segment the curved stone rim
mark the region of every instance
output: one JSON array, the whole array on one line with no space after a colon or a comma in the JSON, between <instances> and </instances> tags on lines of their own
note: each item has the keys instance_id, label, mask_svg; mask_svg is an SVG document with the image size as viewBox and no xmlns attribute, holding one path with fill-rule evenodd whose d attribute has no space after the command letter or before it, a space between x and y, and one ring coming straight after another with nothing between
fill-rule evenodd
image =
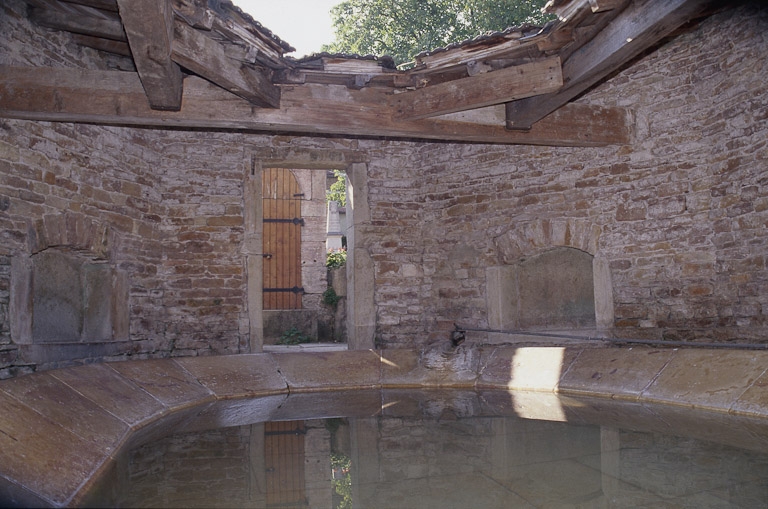
<instances>
[{"instance_id":1,"label":"curved stone rim","mask_svg":"<svg viewBox=\"0 0 768 509\"><path fill-rule=\"evenodd\" d=\"M205 423L231 425L239 419L254 419L292 394L309 395L338 391L422 388L522 391L530 394L516 411L541 417L547 395L599 398L676 408L691 408L762 420L768 416L768 351L701 349L544 347L485 346L469 344L454 349L441 345L419 350L364 350L324 352L269 353L131 361L86 365L32 374L0 382L0 498L22 505L76 506L95 480L104 474L121 450L181 426L199 426Z\"/></svg>"}]
</instances>

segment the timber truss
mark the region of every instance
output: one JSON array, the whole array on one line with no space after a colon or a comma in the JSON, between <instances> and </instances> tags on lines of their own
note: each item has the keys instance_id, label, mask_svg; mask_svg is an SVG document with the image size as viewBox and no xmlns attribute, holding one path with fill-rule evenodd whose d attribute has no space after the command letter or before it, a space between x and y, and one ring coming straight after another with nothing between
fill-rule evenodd
<instances>
[{"instance_id":1,"label":"timber truss","mask_svg":"<svg viewBox=\"0 0 768 509\"><path fill-rule=\"evenodd\" d=\"M543 27L512 28L418 55L412 68L398 71L389 59L369 56L319 54L297 60L284 55L294 49L226 0L27 0L31 20L39 26L71 33L75 43L121 57L130 64L119 70L0 66L0 117L113 125L175 127L447 141L565 146L598 146L630 143L634 118L630 109L572 101L691 23L713 12L712 1L696 0L551 0L546 9L559 18Z\"/></svg>"}]
</instances>

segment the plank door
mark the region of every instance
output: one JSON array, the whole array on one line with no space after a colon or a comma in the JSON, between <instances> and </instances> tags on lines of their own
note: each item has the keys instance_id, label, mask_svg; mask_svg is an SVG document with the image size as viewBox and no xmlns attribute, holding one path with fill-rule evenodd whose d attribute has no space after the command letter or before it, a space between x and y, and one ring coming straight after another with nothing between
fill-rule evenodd
<instances>
[{"instance_id":1,"label":"plank door","mask_svg":"<svg viewBox=\"0 0 768 509\"><path fill-rule=\"evenodd\" d=\"M305 490L305 480L304 469L305 459L304 440L306 429L304 421L285 421L281 422L265 422L265 450L266 486L266 508L299 508L308 506Z\"/></svg>"},{"instance_id":2,"label":"plank door","mask_svg":"<svg viewBox=\"0 0 768 509\"><path fill-rule=\"evenodd\" d=\"M269 310L278 309L301 309L303 289L301 279L301 231L304 221L301 217L301 195L296 178L290 170L279 168L268 168L263 171L262 181L263 197L263 251L264 255L263 272L263 309Z\"/></svg>"}]
</instances>

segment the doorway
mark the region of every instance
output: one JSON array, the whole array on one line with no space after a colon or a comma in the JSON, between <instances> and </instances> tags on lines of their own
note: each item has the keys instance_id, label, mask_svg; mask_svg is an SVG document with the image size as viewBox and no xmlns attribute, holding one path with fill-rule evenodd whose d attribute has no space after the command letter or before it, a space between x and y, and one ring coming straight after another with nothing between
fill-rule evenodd
<instances>
[{"instance_id":1,"label":"doorway","mask_svg":"<svg viewBox=\"0 0 768 509\"><path fill-rule=\"evenodd\" d=\"M302 285L301 254L301 228L305 225L301 215L301 201L302 195L297 180L290 170L282 168L266 168L262 173L263 211L263 310L294 309L301 309L304 290Z\"/></svg>"},{"instance_id":2,"label":"doorway","mask_svg":"<svg viewBox=\"0 0 768 509\"><path fill-rule=\"evenodd\" d=\"M375 310L373 291L373 262L366 249L360 250L357 264L349 257L355 252L354 231L370 221L367 203L367 166L364 154L352 151L302 149L291 146L281 150L274 148L255 150L248 167L244 184L244 208L245 240L243 244L244 263L247 271L247 289L249 340L249 350L254 353L264 351L265 344L271 346L287 332L292 333L294 328L301 330L299 326L275 317L276 314L302 315L313 310L327 308L324 293L328 287L326 273L326 195L328 170L341 169L347 173L347 214L348 222L346 235L348 239L346 327L348 348L363 349L374 348ZM298 193L290 192L288 198L293 198L292 194L300 194L301 215L291 216L304 221L307 226L295 228L302 233L300 263L301 280L284 287L265 281L264 264L271 262L272 250L264 248L265 227L270 227L264 220L265 197L269 197L269 179L264 173L272 173L274 168L286 170L292 173L298 183ZM295 286L304 290L300 293L301 309L268 309L264 302L267 293L264 288L292 288ZM351 202L353 190L357 198Z\"/></svg>"}]
</instances>

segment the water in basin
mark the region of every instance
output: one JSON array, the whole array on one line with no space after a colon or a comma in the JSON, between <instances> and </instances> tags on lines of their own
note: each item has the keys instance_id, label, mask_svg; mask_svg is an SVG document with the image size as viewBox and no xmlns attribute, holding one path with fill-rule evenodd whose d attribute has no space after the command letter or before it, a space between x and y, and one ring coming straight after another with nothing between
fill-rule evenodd
<instances>
[{"instance_id":1,"label":"water in basin","mask_svg":"<svg viewBox=\"0 0 768 509\"><path fill-rule=\"evenodd\" d=\"M229 402L225 408L200 408L190 419L178 420L165 436L130 447L94 491L89 503L122 507L207 507L427 508L676 507L768 507L768 426L762 421L676 407L640 405L603 400L560 398L550 394L458 391L359 391L352 393L295 394L269 404L254 402ZM211 422L233 423L232 415L248 422L226 427L211 427Z\"/></svg>"}]
</instances>

